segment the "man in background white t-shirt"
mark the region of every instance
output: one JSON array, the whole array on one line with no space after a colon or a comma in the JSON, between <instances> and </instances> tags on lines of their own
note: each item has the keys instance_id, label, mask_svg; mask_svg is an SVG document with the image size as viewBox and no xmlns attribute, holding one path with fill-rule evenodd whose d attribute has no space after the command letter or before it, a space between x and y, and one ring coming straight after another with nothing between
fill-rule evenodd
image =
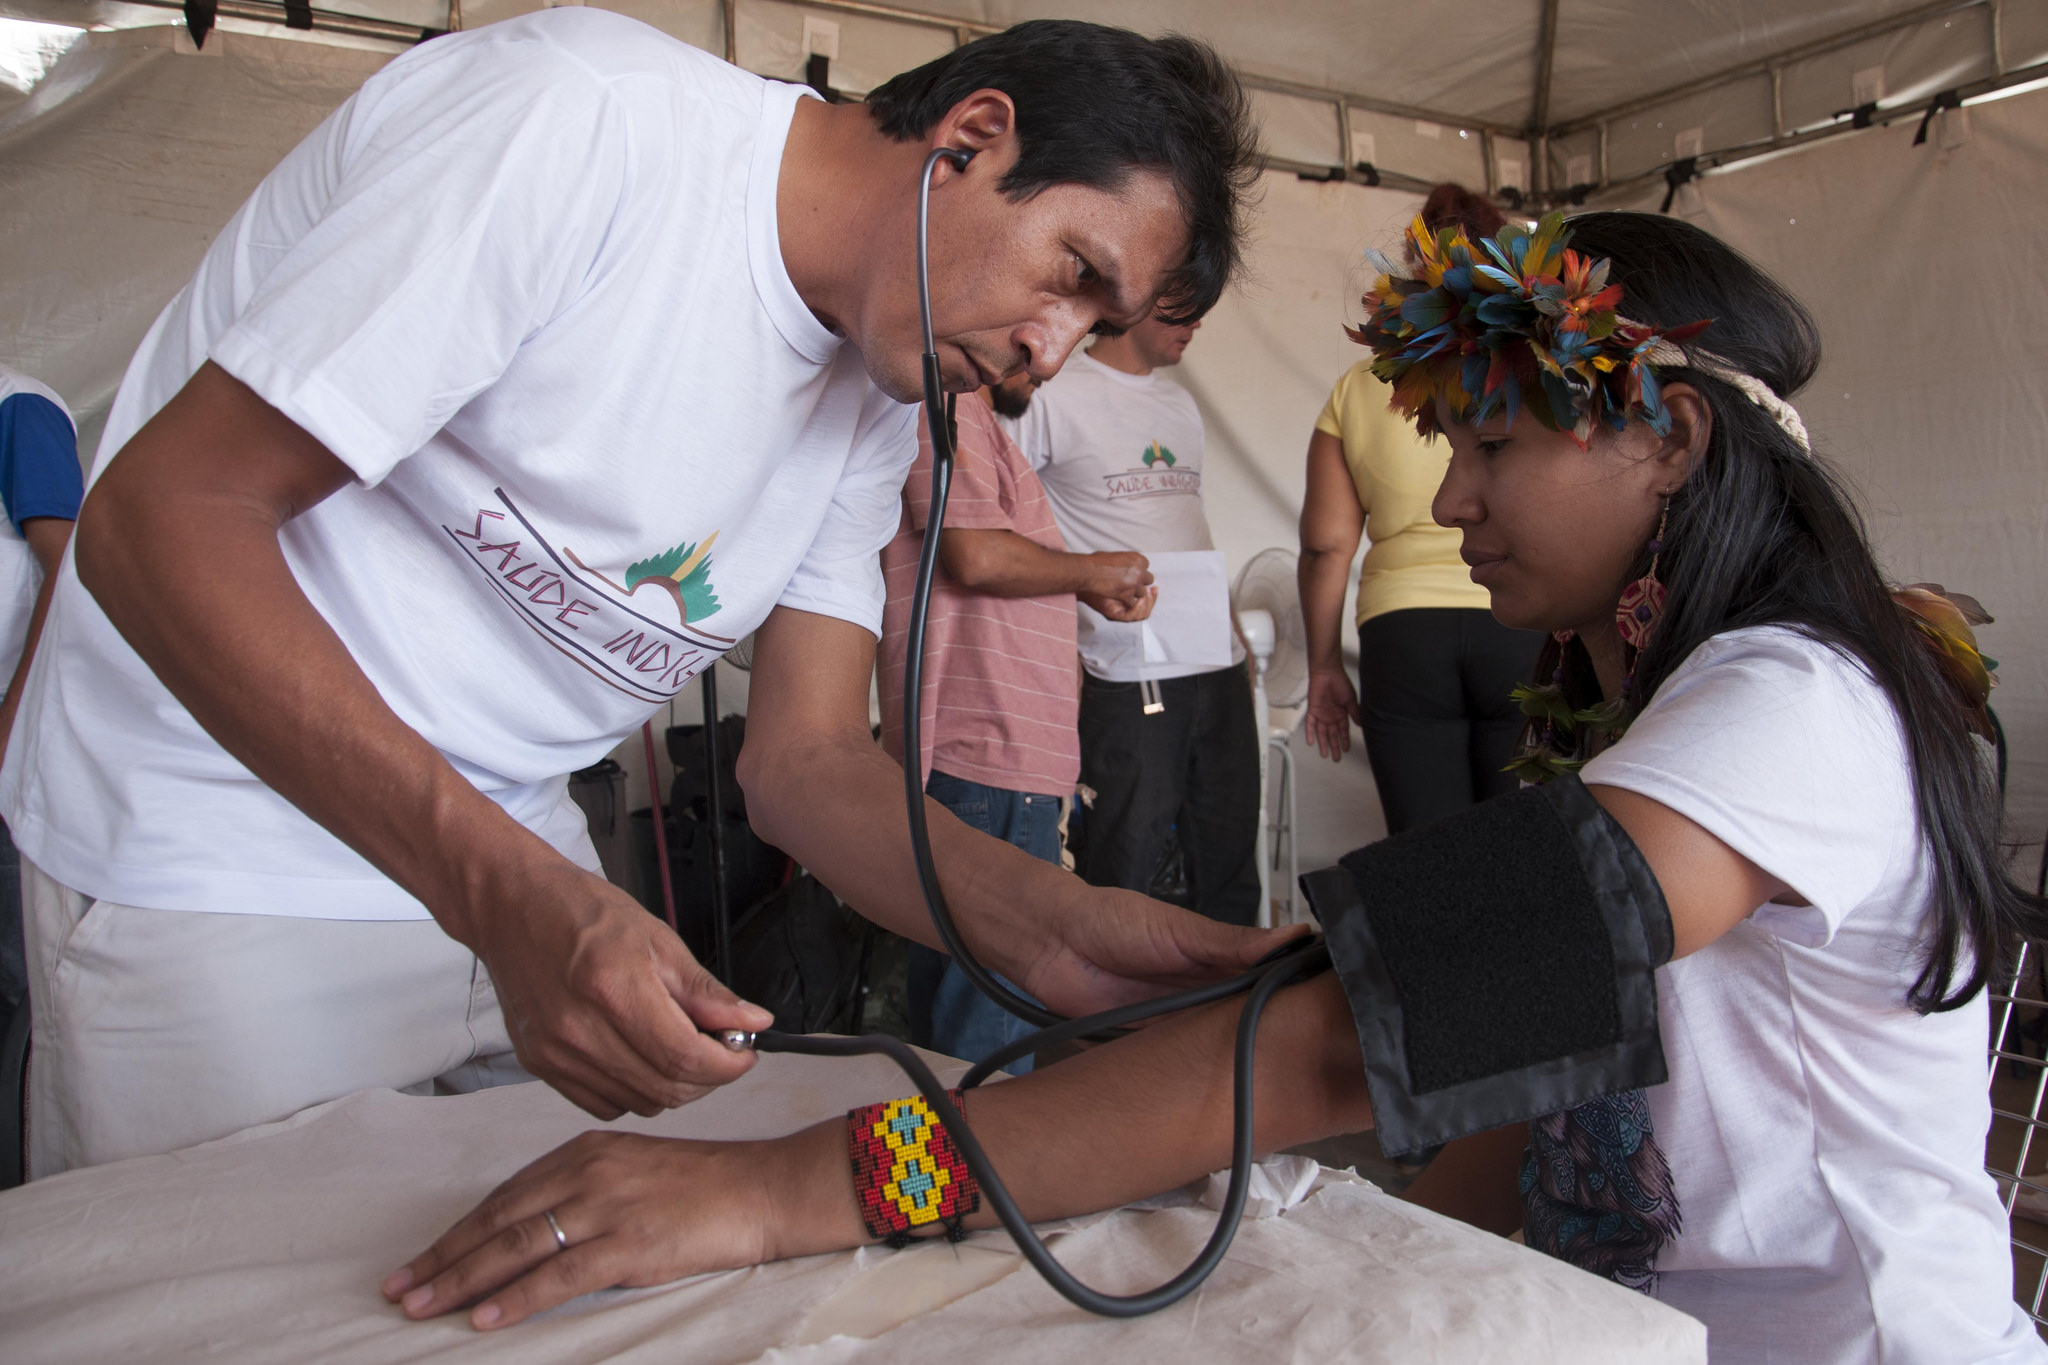
<instances>
[{"instance_id":1,"label":"man in background white t-shirt","mask_svg":"<svg viewBox=\"0 0 2048 1365\"><path fill-rule=\"evenodd\" d=\"M70 535L83 494L74 420L59 394L30 376L0 364L0 644L0 676L7 679L4 701L0 701L0 750L5 747L50 598L56 569ZM18 854L5 823L0 821L0 1021L7 1021L27 991Z\"/></svg>"},{"instance_id":2,"label":"man in background white t-shirt","mask_svg":"<svg viewBox=\"0 0 2048 1365\"><path fill-rule=\"evenodd\" d=\"M1176 586L1161 573L1161 611L1143 629L1108 621L1085 606L1078 608L1083 684L1079 723L1083 785L1095 792L1076 837L1076 870L1093 885L1149 891L1176 836L1182 853L1189 903L1199 913L1229 923L1253 925L1258 913L1257 831L1259 743L1250 688L1218 564L1206 582L1211 595L1194 618L1168 612ZM1198 325L1150 317L1076 356L1015 424L1015 438L1044 483L1063 537L1074 552L1216 553L1202 504L1203 426L1193 397L1157 371L1177 364ZM1202 651L1176 634L1220 641L1231 662L1187 662ZM1133 646L1134 632L1152 632Z\"/></svg>"},{"instance_id":3,"label":"man in background white t-shirt","mask_svg":"<svg viewBox=\"0 0 2048 1365\"><path fill-rule=\"evenodd\" d=\"M368 1086L461 1089L533 1072L601 1118L680 1104L750 1065L707 1033L769 1022L709 978L668 930L604 879L563 775L598 759L738 638L758 631L743 779L754 824L866 915L928 942L894 766L870 740L866 701L883 598L877 553L895 531L921 376L913 245L919 170L934 146L976 152L930 178L934 313L945 386L959 393L1021 368L1047 379L1091 327L1212 304L1238 258L1237 168L1251 154L1241 92L1207 48L1080 24L1024 24L899 77L861 105L827 105L600 10L555 9L426 43L391 62L282 161L231 221L141 345L118 396L0 785L25 861L35 1028L31 1173L172 1149ZM995 968L1060 1010L1087 1009L1240 968L1271 946L1135 896L1108 897L932 808L935 858L970 939Z\"/></svg>"}]
</instances>

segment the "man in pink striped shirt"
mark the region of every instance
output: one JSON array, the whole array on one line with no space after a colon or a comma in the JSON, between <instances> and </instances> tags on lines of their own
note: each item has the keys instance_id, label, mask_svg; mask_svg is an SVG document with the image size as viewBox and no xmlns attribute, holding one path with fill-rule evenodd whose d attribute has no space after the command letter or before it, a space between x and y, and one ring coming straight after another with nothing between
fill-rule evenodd
<instances>
[{"instance_id":1,"label":"man in pink striped shirt","mask_svg":"<svg viewBox=\"0 0 2048 1365\"><path fill-rule=\"evenodd\" d=\"M928 618L921 713L922 769L929 795L966 823L1046 861L1060 862L1060 807L1079 775L1076 598L1115 620L1139 621L1151 612L1153 596L1145 556L1132 552L1067 554L1040 480L996 420L991 406L1022 413L1035 382L1020 374L999 387L957 399L957 453ZM917 562L929 511L932 454L928 429L920 418L918 459L907 479L900 531L882 553L887 594L877 666L885 748L904 762L902 724L906 645ZM952 1055L979 1058L1031 1029L986 999L939 952L912 944L909 989L913 1041ZM1010 1069L1028 1070L1029 1058Z\"/></svg>"}]
</instances>

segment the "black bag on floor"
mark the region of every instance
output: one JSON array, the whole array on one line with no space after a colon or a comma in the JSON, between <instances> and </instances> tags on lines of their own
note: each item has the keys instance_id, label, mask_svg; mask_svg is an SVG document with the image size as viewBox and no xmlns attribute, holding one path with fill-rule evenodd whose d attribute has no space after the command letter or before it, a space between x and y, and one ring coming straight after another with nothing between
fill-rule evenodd
<instances>
[{"instance_id":1,"label":"black bag on floor","mask_svg":"<svg viewBox=\"0 0 2048 1365\"><path fill-rule=\"evenodd\" d=\"M728 982L742 998L773 1011L778 1030L806 1033L851 1030L871 926L808 873L800 872L737 919L732 932L734 968Z\"/></svg>"}]
</instances>

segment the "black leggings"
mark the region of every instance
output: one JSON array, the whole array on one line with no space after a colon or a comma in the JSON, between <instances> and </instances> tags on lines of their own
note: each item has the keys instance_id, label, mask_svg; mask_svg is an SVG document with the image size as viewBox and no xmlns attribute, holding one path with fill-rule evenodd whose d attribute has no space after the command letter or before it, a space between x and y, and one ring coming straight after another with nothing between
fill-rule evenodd
<instances>
[{"instance_id":1,"label":"black leggings","mask_svg":"<svg viewBox=\"0 0 2048 1365\"><path fill-rule=\"evenodd\" d=\"M1529 681L1542 640L1542 633L1505 627L1483 609L1419 608L1383 613L1360 623L1360 693L1365 745L1390 833L1400 832L1516 789L1518 781L1501 770L1510 760L1525 719L1510 694L1515 685Z\"/></svg>"}]
</instances>

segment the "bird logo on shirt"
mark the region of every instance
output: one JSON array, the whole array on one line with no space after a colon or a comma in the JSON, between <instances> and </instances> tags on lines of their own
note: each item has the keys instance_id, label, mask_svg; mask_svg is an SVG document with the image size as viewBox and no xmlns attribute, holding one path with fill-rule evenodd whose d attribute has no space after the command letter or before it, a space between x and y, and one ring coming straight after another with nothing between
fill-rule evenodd
<instances>
[{"instance_id":1,"label":"bird logo on shirt","mask_svg":"<svg viewBox=\"0 0 2048 1365\"><path fill-rule=\"evenodd\" d=\"M1112 501L1130 498L1181 495L1200 496L1201 476L1199 468L1179 469L1176 454L1154 438L1144 449L1137 467L1104 475L1106 496Z\"/></svg>"},{"instance_id":2,"label":"bird logo on shirt","mask_svg":"<svg viewBox=\"0 0 2048 1365\"><path fill-rule=\"evenodd\" d=\"M700 622L719 611L720 604L710 581L711 558L710 550L719 533L715 530L700 543L682 543L668 551L631 564L626 571L626 590L629 595L637 592L642 585L650 582L667 591L675 601L684 623Z\"/></svg>"}]
</instances>

